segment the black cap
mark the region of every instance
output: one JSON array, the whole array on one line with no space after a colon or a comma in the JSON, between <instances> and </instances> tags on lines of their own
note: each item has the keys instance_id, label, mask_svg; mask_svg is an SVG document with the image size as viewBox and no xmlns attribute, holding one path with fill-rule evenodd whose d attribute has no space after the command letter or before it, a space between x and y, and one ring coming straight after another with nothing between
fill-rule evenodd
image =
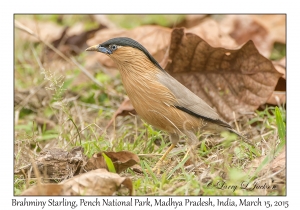
<instances>
[{"instance_id":1,"label":"black cap","mask_svg":"<svg viewBox=\"0 0 300 210\"><path fill-rule=\"evenodd\" d=\"M117 37L104 42L105 43L103 43L99 45L103 47L107 47L110 45L114 44L120 46L127 46L135 48L140 50L149 58L152 63L160 69L163 70L163 69L159 64L147 50L146 48L141 45L141 44L134 40L130 38L126 37Z\"/></svg>"}]
</instances>

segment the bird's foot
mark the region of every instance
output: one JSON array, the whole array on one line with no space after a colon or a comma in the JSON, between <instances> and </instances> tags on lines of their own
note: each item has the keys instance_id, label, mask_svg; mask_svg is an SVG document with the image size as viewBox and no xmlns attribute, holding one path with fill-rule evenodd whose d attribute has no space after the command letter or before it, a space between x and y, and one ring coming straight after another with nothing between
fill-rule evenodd
<instances>
[{"instance_id":1,"label":"bird's foot","mask_svg":"<svg viewBox=\"0 0 300 210\"><path fill-rule=\"evenodd\" d=\"M164 154L159 160L156 164L154 168L152 170L154 174L156 172L157 175L159 175L161 171L160 169L162 165L162 164L166 157L175 146L175 144L171 144L171 145Z\"/></svg>"},{"instance_id":2,"label":"bird's foot","mask_svg":"<svg viewBox=\"0 0 300 210\"><path fill-rule=\"evenodd\" d=\"M158 161L155 166L151 169L151 172L157 175L159 175L161 171L162 161ZM146 169L146 171L149 175L150 171L150 170Z\"/></svg>"},{"instance_id":3,"label":"bird's foot","mask_svg":"<svg viewBox=\"0 0 300 210\"><path fill-rule=\"evenodd\" d=\"M196 146L190 146L190 149L189 147L181 162L181 163L185 162L184 163L189 165L190 164L195 164L197 161Z\"/></svg>"},{"instance_id":4,"label":"bird's foot","mask_svg":"<svg viewBox=\"0 0 300 210\"><path fill-rule=\"evenodd\" d=\"M156 164L152 169L152 172L157 175L161 174L161 168L165 165L167 165L171 162L166 160L164 161L159 160Z\"/></svg>"},{"instance_id":5,"label":"bird's foot","mask_svg":"<svg viewBox=\"0 0 300 210\"><path fill-rule=\"evenodd\" d=\"M182 160L182 161L186 159L191 151L191 148L189 148Z\"/></svg>"},{"instance_id":6,"label":"bird's foot","mask_svg":"<svg viewBox=\"0 0 300 210\"><path fill-rule=\"evenodd\" d=\"M157 174L158 175L159 175L161 171L162 161L159 160L156 164L152 170L152 172Z\"/></svg>"}]
</instances>

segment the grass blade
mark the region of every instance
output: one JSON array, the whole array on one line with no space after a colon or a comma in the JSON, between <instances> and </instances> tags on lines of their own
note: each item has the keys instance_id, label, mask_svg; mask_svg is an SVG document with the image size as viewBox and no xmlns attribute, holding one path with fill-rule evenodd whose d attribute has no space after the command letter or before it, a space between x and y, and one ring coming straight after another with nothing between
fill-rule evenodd
<instances>
[{"instance_id":1,"label":"grass blade","mask_svg":"<svg viewBox=\"0 0 300 210\"><path fill-rule=\"evenodd\" d=\"M275 107L276 122L278 127L278 132L281 142L285 141L285 125L282 118L281 113L278 107Z\"/></svg>"},{"instance_id":2,"label":"grass blade","mask_svg":"<svg viewBox=\"0 0 300 210\"><path fill-rule=\"evenodd\" d=\"M281 141L276 150L275 153L276 156L280 153L286 144L286 137L285 139L286 133L286 129L284 121L283 121L281 113L279 109L277 108L279 107L275 107L276 125L277 123L278 129L278 134Z\"/></svg>"},{"instance_id":3,"label":"grass blade","mask_svg":"<svg viewBox=\"0 0 300 210\"><path fill-rule=\"evenodd\" d=\"M103 156L109 171L110 172L116 173L116 171L113 163L109 157L104 153L102 153Z\"/></svg>"}]
</instances>

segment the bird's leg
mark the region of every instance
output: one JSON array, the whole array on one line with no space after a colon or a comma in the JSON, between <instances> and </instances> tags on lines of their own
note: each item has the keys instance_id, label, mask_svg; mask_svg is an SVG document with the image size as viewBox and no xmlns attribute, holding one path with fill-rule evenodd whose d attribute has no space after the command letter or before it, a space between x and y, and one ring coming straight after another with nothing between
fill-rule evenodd
<instances>
[{"instance_id":1,"label":"bird's leg","mask_svg":"<svg viewBox=\"0 0 300 210\"><path fill-rule=\"evenodd\" d=\"M179 136L176 134L170 134L170 139L172 143L171 145L164 154L159 160L156 164L154 168L153 167L152 171L158 173L156 174L160 174L160 168L162 164L163 161L170 152L176 145L179 139Z\"/></svg>"},{"instance_id":2,"label":"bird's leg","mask_svg":"<svg viewBox=\"0 0 300 210\"><path fill-rule=\"evenodd\" d=\"M186 159L184 158L187 158L188 154L192 151L192 148L190 147L183 158L182 161Z\"/></svg>"},{"instance_id":3,"label":"bird's leg","mask_svg":"<svg viewBox=\"0 0 300 210\"><path fill-rule=\"evenodd\" d=\"M156 164L154 168L152 170L158 174L160 174L160 169L163 161L170 152L175 146L176 145L172 144L171 145L161 158L159 160Z\"/></svg>"},{"instance_id":4,"label":"bird's leg","mask_svg":"<svg viewBox=\"0 0 300 210\"><path fill-rule=\"evenodd\" d=\"M198 139L194 133L195 132L190 131L186 131L188 130L184 131L184 133L188 138L187 143L189 147L187 152L186 153L183 159L182 160L182 161L186 159L189 154L191 155L191 158L194 163L196 159L195 148L196 148L198 143Z\"/></svg>"}]
</instances>

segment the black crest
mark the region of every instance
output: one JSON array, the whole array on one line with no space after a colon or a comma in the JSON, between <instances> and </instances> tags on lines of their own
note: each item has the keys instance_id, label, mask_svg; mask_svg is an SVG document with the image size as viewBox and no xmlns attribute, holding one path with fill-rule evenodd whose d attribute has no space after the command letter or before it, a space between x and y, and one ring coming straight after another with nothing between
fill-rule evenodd
<instances>
[{"instance_id":1,"label":"black crest","mask_svg":"<svg viewBox=\"0 0 300 210\"><path fill-rule=\"evenodd\" d=\"M110 45L114 44L120 46L128 46L139 49L140 50L149 58L152 63L160 69L164 71L162 67L159 64L147 50L146 48L141 45L141 44L134 40L130 38L126 37L117 37L119 38L114 38L107 41L99 45L103 47L107 47Z\"/></svg>"}]
</instances>

